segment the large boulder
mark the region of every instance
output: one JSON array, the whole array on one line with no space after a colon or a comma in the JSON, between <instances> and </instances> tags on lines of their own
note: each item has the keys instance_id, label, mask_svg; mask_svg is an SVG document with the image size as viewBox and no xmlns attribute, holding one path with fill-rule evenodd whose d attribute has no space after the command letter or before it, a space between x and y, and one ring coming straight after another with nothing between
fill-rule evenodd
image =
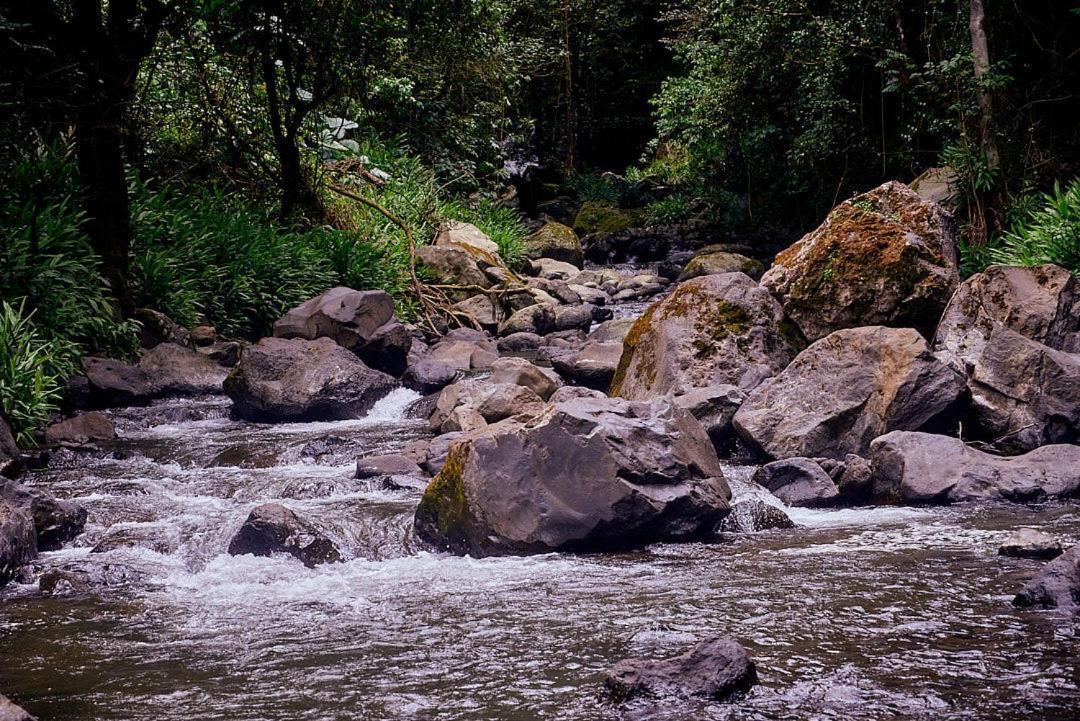
<instances>
[{"instance_id":1,"label":"large boulder","mask_svg":"<svg viewBox=\"0 0 1080 721\"><path fill-rule=\"evenodd\" d=\"M491 382L496 383L511 384L525 387L532 391L544 400L548 400L559 387L559 383L534 364L522 358L508 357L497 360L492 367Z\"/></svg>"},{"instance_id":2,"label":"large boulder","mask_svg":"<svg viewBox=\"0 0 1080 721\"><path fill-rule=\"evenodd\" d=\"M759 468L752 477L752 481L766 488L787 505L794 507L820 507L834 505L837 501L839 494L836 484L820 465L808 458L790 458L771 462Z\"/></svg>"},{"instance_id":3,"label":"large boulder","mask_svg":"<svg viewBox=\"0 0 1080 721\"><path fill-rule=\"evenodd\" d=\"M674 398L675 404L689 411L704 427L718 452L729 452L735 440L732 422L734 416L745 400L746 394L734 385L719 385L703 388L696 388Z\"/></svg>"},{"instance_id":4,"label":"large boulder","mask_svg":"<svg viewBox=\"0 0 1080 721\"><path fill-rule=\"evenodd\" d=\"M420 267L442 284L461 286L448 293L453 299L462 300L475 294L475 288L488 289L493 283L481 269L476 260L468 251L457 245L424 245L416 248L416 258Z\"/></svg>"},{"instance_id":5,"label":"large boulder","mask_svg":"<svg viewBox=\"0 0 1080 721\"><path fill-rule=\"evenodd\" d=\"M933 344L937 355L966 376L972 399L965 428L972 436L992 443L1004 452L1019 453L1045 444L1080 441L1080 282L1069 272L1053 264L1029 268L994 266L962 283L943 315Z\"/></svg>"},{"instance_id":6,"label":"large boulder","mask_svg":"<svg viewBox=\"0 0 1080 721\"><path fill-rule=\"evenodd\" d=\"M610 387L623 352L623 344L616 342L588 342L579 350L552 357L552 367L567 381L596 390L607 391Z\"/></svg>"},{"instance_id":7,"label":"large boulder","mask_svg":"<svg viewBox=\"0 0 1080 721\"><path fill-rule=\"evenodd\" d=\"M1056 559L1047 563L1013 600L1013 604L1020 607L1060 608L1075 611L1080 610L1080 543L1071 547Z\"/></svg>"},{"instance_id":8,"label":"large boulder","mask_svg":"<svg viewBox=\"0 0 1080 721\"><path fill-rule=\"evenodd\" d=\"M229 544L228 553L233 556L240 555L270 556L276 553L285 553L296 558L309 568L324 563L341 561L342 557L334 543L306 521L300 518L291 510L277 503L269 503L255 507Z\"/></svg>"},{"instance_id":9,"label":"large boulder","mask_svg":"<svg viewBox=\"0 0 1080 721\"><path fill-rule=\"evenodd\" d=\"M0 588L7 584L15 575L18 569L31 562L37 554L36 536L33 522L29 514L23 509L5 500L0 497Z\"/></svg>"},{"instance_id":10,"label":"large boulder","mask_svg":"<svg viewBox=\"0 0 1080 721\"><path fill-rule=\"evenodd\" d=\"M582 248L579 238L572 228L556 222L549 222L524 240L526 258L534 259L544 257L571 264L579 268L583 266L584 258Z\"/></svg>"},{"instance_id":11,"label":"large boulder","mask_svg":"<svg viewBox=\"0 0 1080 721\"><path fill-rule=\"evenodd\" d=\"M88 515L87 511L81 506L71 501L60 499L40 488L23 485L14 481L0 481L0 500L11 504L27 513L32 520L36 538L37 549L43 551L57 550L83 532Z\"/></svg>"},{"instance_id":12,"label":"large boulder","mask_svg":"<svg viewBox=\"0 0 1080 721\"><path fill-rule=\"evenodd\" d=\"M763 263L739 253L721 252L698 253L686 265L678 277L678 281L682 282L699 276L735 272L741 272L754 279L760 278L764 270Z\"/></svg>"},{"instance_id":13,"label":"large boulder","mask_svg":"<svg viewBox=\"0 0 1080 721\"><path fill-rule=\"evenodd\" d=\"M634 324L624 340L624 350L612 384L612 393L633 400L641 400L696 388L730 383L748 390L783 369L801 348L798 332L786 322L779 304L762 288L742 273L703 276L680 284L671 295L652 305Z\"/></svg>"},{"instance_id":14,"label":"large boulder","mask_svg":"<svg viewBox=\"0 0 1080 721\"><path fill-rule=\"evenodd\" d=\"M878 438L870 446L872 469L872 497L878 501L929 504L995 500L1026 501L1073 497L1080 493L1080 446L1062 444L1043 447L1017 457L1000 457L971 448L959 439L926 433L897 431Z\"/></svg>"},{"instance_id":15,"label":"large boulder","mask_svg":"<svg viewBox=\"0 0 1080 721\"><path fill-rule=\"evenodd\" d=\"M612 703L622 703L639 697L652 698L677 697L701 697L716 701L726 701L747 691L757 683L756 667L742 646L732 638L722 637L700 643L685 654L665 660L629 659L621 661L608 671L604 681L606 698Z\"/></svg>"},{"instance_id":16,"label":"large boulder","mask_svg":"<svg viewBox=\"0 0 1080 721\"><path fill-rule=\"evenodd\" d=\"M1021 528L1014 532L999 546L998 554L1002 556L1020 558L1053 559L1063 553L1061 542L1052 535L1030 528Z\"/></svg>"},{"instance_id":17,"label":"large boulder","mask_svg":"<svg viewBox=\"0 0 1080 721\"><path fill-rule=\"evenodd\" d=\"M778 255L760 282L779 299L787 315L810 341L818 340L837 330L869 325L918 328L928 338L959 281L954 226L950 215L936 204L924 200L902 183L892 181L837 206L823 224Z\"/></svg>"},{"instance_id":18,"label":"large boulder","mask_svg":"<svg viewBox=\"0 0 1080 721\"><path fill-rule=\"evenodd\" d=\"M739 436L769 458L820 457L843 459L847 453L864 454L873 439L892 430L918 430L945 414L959 398L964 387L962 377L931 354L924 339L915 330L877 326L838 331L811 345L778 375L752 390L732 421Z\"/></svg>"},{"instance_id":19,"label":"large boulder","mask_svg":"<svg viewBox=\"0 0 1080 721\"><path fill-rule=\"evenodd\" d=\"M146 371L142 369L115 359L96 357L87 357L82 360L83 371L86 381L84 404L93 407L105 407L147 404L158 395Z\"/></svg>"},{"instance_id":20,"label":"large boulder","mask_svg":"<svg viewBox=\"0 0 1080 721\"><path fill-rule=\"evenodd\" d=\"M394 301L388 293L378 290L357 291L346 287L337 287L307 301L286 313L274 326L274 337L312 339L325 337L358 354L365 363L374 368L397 375L403 372L413 336L393 317Z\"/></svg>"},{"instance_id":21,"label":"large boulder","mask_svg":"<svg viewBox=\"0 0 1080 721\"><path fill-rule=\"evenodd\" d=\"M435 242L436 246L456 246L474 254L484 254L497 257L499 252L499 245L473 224L457 221L449 221L437 233Z\"/></svg>"},{"instance_id":22,"label":"large boulder","mask_svg":"<svg viewBox=\"0 0 1080 721\"><path fill-rule=\"evenodd\" d=\"M113 423L101 412L93 411L76 415L48 426L45 431L45 439L48 444L81 446L101 441L109 441L115 439L117 435Z\"/></svg>"},{"instance_id":23,"label":"large boulder","mask_svg":"<svg viewBox=\"0 0 1080 721\"><path fill-rule=\"evenodd\" d=\"M396 387L397 383L392 377L368 367L356 355L326 338L311 340L297 339L266 338L246 350L239 364L226 380L225 389L232 400L235 413L243 419L271 422L284 421L339 420L357 417L366 412L380 399Z\"/></svg>"},{"instance_id":24,"label":"large boulder","mask_svg":"<svg viewBox=\"0 0 1080 721\"><path fill-rule=\"evenodd\" d=\"M578 398L555 404L524 424L504 421L502 427L454 443L439 475L429 485L416 512L415 526L419 537L442 549L475 556L539 553L562 550L584 551L637 546L661 540L687 540L709 534L727 513L730 493L707 435L693 416L662 399L647 403L604 398Z\"/></svg>"},{"instance_id":25,"label":"large boulder","mask_svg":"<svg viewBox=\"0 0 1080 721\"><path fill-rule=\"evenodd\" d=\"M514 417L528 418L541 413L545 406L543 399L528 387L514 383L501 383L478 379L468 379L447 386L440 392L430 419L432 427L445 433L465 429L447 427L447 422L458 411L472 412L478 415L482 423L495 423L504 419Z\"/></svg>"},{"instance_id":26,"label":"large boulder","mask_svg":"<svg viewBox=\"0 0 1080 721\"><path fill-rule=\"evenodd\" d=\"M437 392L457 380L461 373L460 369L445 362L437 360L425 359L417 362L409 366L402 377L402 382L404 386L425 395Z\"/></svg>"},{"instance_id":27,"label":"large boulder","mask_svg":"<svg viewBox=\"0 0 1080 721\"><path fill-rule=\"evenodd\" d=\"M229 371L203 353L172 343L162 343L146 351L140 359L137 366L145 375L155 396L222 394L222 384Z\"/></svg>"}]
</instances>

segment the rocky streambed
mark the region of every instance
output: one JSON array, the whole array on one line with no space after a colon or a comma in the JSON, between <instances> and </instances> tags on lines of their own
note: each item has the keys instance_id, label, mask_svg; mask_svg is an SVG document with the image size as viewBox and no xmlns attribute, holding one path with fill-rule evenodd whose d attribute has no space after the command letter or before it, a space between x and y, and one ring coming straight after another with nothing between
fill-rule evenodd
<instances>
[{"instance_id":1,"label":"rocky streambed","mask_svg":"<svg viewBox=\"0 0 1080 721\"><path fill-rule=\"evenodd\" d=\"M645 234L579 238L551 222L530 239L530 275L512 274L477 228L452 224L420 256L473 328L425 334L398 321L386 293L337 288L286 313L269 338L249 347L148 314L146 352L136 365L92 358L68 387L67 404L82 409L44 432L48 453L23 459L1 442L0 466L13 475L26 459L31 470L0 487L0 689L41 719L280 718L552 719L1073 718L1080 695L1080 517L1074 503L1080 489L1080 289L1059 268L993 269L960 283L949 216L899 184L888 184L841 206L761 275L762 264L718 246L703 247L684 265L579 267L584 257L618 259L648 242Z\"/></svg>"}]
</instances>

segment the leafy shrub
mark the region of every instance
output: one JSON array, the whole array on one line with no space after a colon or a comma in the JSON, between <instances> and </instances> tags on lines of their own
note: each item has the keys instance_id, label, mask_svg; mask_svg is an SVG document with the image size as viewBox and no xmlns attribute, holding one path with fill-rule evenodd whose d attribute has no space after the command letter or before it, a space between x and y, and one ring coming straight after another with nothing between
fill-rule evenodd
<instances>
[{"instance_id":1,"label":"leafy shrub","mask_svg":"<svg viewBox=\"0 0 1080 721\"><path fill-rule=\"evenodd\" d=\"M654 226L675 224L685 221L690 215L690 204L685 198L678 195L670 197L650 203L645 209L647 223Z\"/></svg>"},{"instance_id":2,"label":"leafy shrub","mask_svg":"<svg viewBox=\"0 0 1080 721\"><path fill-rule=\"evenodd\" d=\"M588 174L578 174L569 178L566 185L581 202L595 202L616 205L621 204L629 188L629 183L623 178L609 174L600 175Z\"/></svg>"},{"instance_id":3,"label":"leafy shrub","mask_svg":"<svg viewBox=\"0 0 1080 721\"><path fill-rule=\"evenodd\" d=\"M1080 179L1075 179L1064 190L1056 183L1052 192L1041 196L1041 204L1034 205L1027 201L1022 201L1021 205L1028 208L1026 216L1015 222L1012 229L995 237L985 246L962 245L962 269L968 274L980 271L991 264L1030 266L1051 263L1061 266L1080 275Z\"/></svg>"},{"instance_id":4,"label":"leafy shrub","mask_svg":"<svg viewBox=\"0 0 1080 721\"><path fill-rule=\"evenodd\" d=\"M34 444L33 432L47 421L50 414L58 409L64 377L76 371L71 362L76 354L72 344L58 339L47 340L36 330L22 304L14 307L4 300L0 306L0 407L19 444L25 447Z\"/></svg>"}]
</instances>

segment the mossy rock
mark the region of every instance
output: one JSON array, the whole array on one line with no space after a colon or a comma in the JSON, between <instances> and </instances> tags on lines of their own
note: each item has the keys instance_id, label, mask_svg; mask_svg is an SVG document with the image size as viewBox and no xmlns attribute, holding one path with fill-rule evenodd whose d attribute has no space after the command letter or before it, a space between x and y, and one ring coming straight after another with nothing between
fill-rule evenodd
<instances>
[{"instance_id":1,"label":"mossy rock","mask_svg":"<svg viewBox=\"0 0 1080 721\"><path fill-rule=\"evenodd\" d=\"M809 341L817 340L836 330L874 325L916 328L929 338L943 310L959 282L952 217L938 205L923 200L903 184L891 182L843 203L833 210L823 224L778 255L761 282L781 302L789 318L796 323Z\"/></svg>"},{"instance_id":2,"label":"mossy rock","mask_svg":"<svg viewBox=\"0 0 1080 721\"><path fill-rule=\"evenodd\" d=\"M621 209L611 204L597 201L591 201L583 204L575 219L573 230L581 237L594 234L612 234L621 232L640 223L644 217L639 209Z\"/></svg>"},{"instance_id":3,"label":"mossy rock","mask_svg":"<svg viewBox=\"0 0 1080 721\"><path fill-rule=\"evenodd\" d=\"M580 239L573 229L560 223L548 222L536 232L525 239L525 256L531 259L548 258L571 264L579 268L583 266L584 258Z\"/></svg>"},{"instance_id":4,"label":"mossy rock","mask_svg":"<svg viewBox=\"0 0 1080 721\"><path fill-rule=\"evenodd\" d=\"M713 253L698 254L689 261L678 278L679 282L705 275L735 272L741 272L754 279L760 278L765 269L761 262L741 254L726 252L711 252Z\"/></svg>"}]
</instances>

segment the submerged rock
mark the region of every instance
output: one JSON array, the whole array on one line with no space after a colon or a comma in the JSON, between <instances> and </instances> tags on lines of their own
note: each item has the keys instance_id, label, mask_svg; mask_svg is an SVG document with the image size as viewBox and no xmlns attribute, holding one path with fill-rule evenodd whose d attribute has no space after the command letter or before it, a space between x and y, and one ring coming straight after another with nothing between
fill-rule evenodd
<instances>
[{"instance_id":1,"label":"submerged rock","mask_svg":"<svg viewBox=\"0 0 1080 721\"><path fill-rule=\"evenodd\" d=\"M652 305L635 323L625 338L623 353L611 387L613 394L633 400L640 400L721 384L732 384L744 389L751 389L786 366L801 348L798 333L786 324L779 304L762 288L742 273L703 276L680 284L671 295Z\"/></svg>"},{"instance_id":2,"label":"submerged rock","mask_svg":"<svg viewBox=\"0 0 1080 721\"><path fill-rule=\"evenodd\" d=\"M71 501L56 498L45 490L11 481L0 481L0 501L4 501L26 512L32 520L36 538L36 549L42 551L58 550L65 543L75 538L83 531L87 518L87 511L81 506Z\"/></svg>"},{"instance_id":3,"label":"submerged rock","mask_svg":"<svg viewBox=\"0 0 1080 721\"><path fill-rule=\"evenodd\" d=\"M839 495L837 487L830 476L815 462L808 458L788 458L766 464L757 470L751 480L768 489L788 506L799 507L818 507L834 505Z\"/></svg>"},{"instance_id":4,"label":"submerged rock","mask_svg":"<svg viewBox=\"0 0 1080 721\"><path fill-rule=\"evenodd\" d=\"M410 476L421 477L426 475L413 459L401 454L386 454L384 455L370 456L358 459L356 469L356 478L361 479L379 478L390 476Z\"/></svg>"},{"instance_id":5,"label":"submerged rock","mask_svg":"<svg viewBox=\"0 0 1080 721\"><path fill-rule=\"evenodd\" d=\"M240 417L249 420L274 422L285 421L337 420L354 418L366 412L380 399L396 387L397 383L392 377L368 367L356 355L325 337L313 340L265 338L245 352L240 363L226 380L225 389L232 400L235 413Z\"/></svg>"},{"instance_id":6,"label":"submerged rock","mask_svg":"<svg viewBox=\"0 0 1080 721\"><path fill-rule=\"evenodd\" d=\"M688 413L663 400L640 404L617 399L578 398L558 403L525 423L507 421L480 434L466 435L451 447L444 467L428 487L415 516L418 536L442 549L477 556L538 553L560 550L584 551L637 546L660 540L686 540L708 534L727 513L730 493L709 440L698 422Z\"/></svg>"},{"instance_id":7,"label":"submerged rock","mask_svg":"<svg viewBox=\"0 0 1080 721\"><path fill-rule=\"evenodd\" d=\"M720 530L724 532L739 533L754 533L767 530L795 528L796 524L780 509L765 502L757 499L747 499L735 503L732 507L731 512L722 522Z\"/></svg>"},{"instance_id":8,"label":"submerged rock","mask_svg":"<svg viewBox=\"0 0 1080 721\"><path fill-rule=\"evenodd\" d=\"M836 206L824 223L777 256L772 267L762 278L762 285L778 298L789 318L796 324L808 340L815 341L841 329L872 325L913 327L929 337L959 281L954 228L951 216L938 205L924 200L902 183L890 182Z\"/></svg>"},{"instance_id":9,"label":"submerged rock","mask_svg":"<svg viewBox=\"0 0 1080 721\"><path fill-rule=\"evenodd\" d=\"M732 421L738 435L769 458L820 457L843 459L847 453L865 454L874 438L893 430L917 430L947 414L959 397L964 387L962 377L931 354L924 339L915 330L876 326L838 331L811 345L779 374L752 390Z\"/></svg>"},{"instance_id":10,"label":"submerged rock","mask_svg":"<svg viewBox=\"0 0 1080 721\"><path fill-rule=\"evenodd\" d=\"M1013 600L1013 604L1020 607L1062 608L1076 612L1080 607L1080 544L1071 547L1056 559L1047 563Z\"/></svg>"},{"instance_id":11,"label":"submerged rock","mask_svg":"<svg viewBox=\"0 0 1080 721\"><path fill-rule=\"evenodd\" d=\"M1080 440L1080 284L1071 273L1053 264L1027 268L994 266L964 281L943 315L933 344L937 355L965 375L972 400L965 428L976 437L988 441L1005 452L1018 453L1051 443L1070 443Z\"/></svg>"},{"instance_id":12,"label":"submerged rock","mask_svg":"<svg viewBox=\"0 0 1080 721\"><path fill-rule=\"evenodd\" d=\"M228 551L230 555L244 555L269 556L275 553L288 553L310 568L323 563L342 561L340 553L333 542L300 518L291 510L277 503L268 503L255 508L229 544Z\"/></svg>"},{"instance_id":13,"label":"submerged rock","mask_svg":"<svg viewBox=\"0 0 1080 721\"><path fill-rule=\"evenodd\" d=\"M1053 559L1062 554L1062 545L1057 539L1050 535L1031 528L1021 528L1009 536L998 549L998 555L1021 558Z\"/></svg>"},{"instance_id":14,"label":"submerged rock","mask_svg":"<svg viewBox=\"0 0 1080 721\"><path fill-rule=\"evenodd\" d=\"M721 637L702 642L683 655L664 660L630 659L621 661L607 672L604 682L606 699L613 703L621 703L640 697L654 698L675 697L701 697L719 701L727 701L747 691L757 683L756 666L740 644L730 637Z\"/></svg>"},{"instance_id":15,"label":"submerged rock","mask_svg":"<svg viewBox=\"0 0 1080 721\"><path fill-rule=\"evenodd\" d=\"M971 448L959 439L926 433L896 431L878 438L871 444L872 480L872 496L875 501L930 504L993 500L1025 502L1076 496L1080 491L1080 446L1070 445L1046 446L1016 457L999 457Z\"/></svg>"}]
</instances>

